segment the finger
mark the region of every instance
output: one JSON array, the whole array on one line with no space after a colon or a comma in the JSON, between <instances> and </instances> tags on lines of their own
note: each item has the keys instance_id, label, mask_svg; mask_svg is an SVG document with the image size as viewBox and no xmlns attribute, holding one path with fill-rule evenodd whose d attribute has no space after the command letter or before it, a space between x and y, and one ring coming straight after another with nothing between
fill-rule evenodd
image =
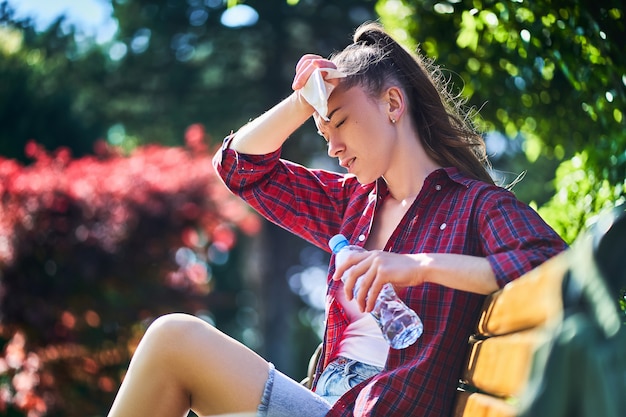
<instances>
[{"instance_id":1,"label":"finger","mask_svg":"<svg viewBox=\"0 0 626 417\"><path fill-rule=\"evenodd\" d=\"M312 61L308 60L302 64L296 73L292 85L292 89L297 90L301 88L305 85L313 71L317 68Z\"/></svg>"},{"instance_id":2,"label":"finger","mask_svg":"<svg viewBox=\"0 0 626 417\"><path fill-rule=\"evenodd\" d=\"M390 263L395 264L399 262L398 256L403 256L379 251L373 251L371 258L371 269L373 272L373 278L370 284L365 307L365 311L369 312L373 310L384 286L394 280L394 273L390 268Z\"/></svg>"},{"instance_id":3,"label":"finger","mask_svg":"<svg viewBox=\"0 0 626 417\"><path fill-rule=\"evenodd\" d=\"M328 68L335 69L337 68L334 62L319 56L314 55L310 55L305 59L301 60L296 67L296 73L300 69L308 65L312 65L315 68L321 68L319 69Z\"/></svg>"},{"instance_id":4,"label":"finger","mask_svg":"<svg viewBox=\"0 0 626 417\"><path fill-rule=\"evenodd\" d=\"M368 268L364 270L360 273L358 277L359 285L357 294L355 295L355 299L358 305L361 312L367 312L367 306L369 301L371 297L371 287L376 278L375 271L368 264Z\"/></svg>"},{"instance_id":5,"label":"finger","mask_svg":"<svg viewBox=\"0 0 626 417\"><path fill-rule=\"evenodd\" d=\"M354 297L355 288L358 289L360 284L359 277L353 274L354 269L354 265L349 267L344 274L344 278L342 279L344 284L344 290L345 296L347 301L351 301Z\"/></svg>"},{"instance_id":6,"label":"finger","mask_svg":"<svg viewBox=\"0 0 626 417\"><path fill-rule=\"evenodd\" d=\"M381 251L371 251L369 258L369 269L367 273L367 294L364 294L362 311L367 312L371 312L375 306L380 292L385 283L389 278L385 272L384 263L384 259L385 254Z\"/></svg>"},{"instance_id":7,"label":"finger","mask_svg":"<svg viewBox=\"0 0 626 417\"><path fill-rule=\"evenodd\" d=\"M368 251L351 251L345 255L341 263L337 263L337 259L335 256L335 271L333 275L332 279L336 280L340 280L345 272L352 266L359 263L368 256Z\"/></svg>"},{"instance_id":8,"label":"finger","mask_svg":"<svg viewBox=\"0 0 626 417\"><path fill-rule=\"evenodd\" d=\"M374 308L376 304L378 298L385 284L385 283L380 280L374 280L368 291L366 302L364 310L366 312L371 312Z\"/></svg>"},{"instance_id":9,"label":"finger","mask_svg":"<svg viewBox=\"0 0 626 417\"><path fill-rule=\"evenodd\" d=\"M346 293L346 297L348 301L352 300L354 290L357 286L356 282L360 275L366 271L367 267L362 264L362 261L367 258L368 254L367 250L362 252L352 252L348 253L340 264L336 266L336 269L333 276L333 279L337 280L341 279L344 284L344 290Z\"/></svg>"},{"instance_id":10,"label":"finger","mask_svg":"<svg viewBox=\"0 0 626 417\"><path fill-rule=\"evenodd\" d=\"M355 298L355 289L357 293L357 295L360 290L362 273L364 270L360 262L354 263L353 259L346 263L346 264L350 263L350 266L346 269L342 276L342 280L344 284L344 290L347 300L350 301Z\"/></svg>"},{"instance_id":11,"label":"finger","mask_svg":"<svg viewBox=\"0 0 626 417\"><path fill-rule=\"evenodd\" d=\"M323 58L321 56L313 54L304 54L300 59L296 65L296 73L299 72L302 67L303 66L311 60L319 59Z\"/></svg>"},{"instance_id":12,"label":"finger","mask_svg":"<svg viewBox=\"0 0 626 417\"><path fill-rule=\"evenodd\" d=\"M343 280L344 280L344 275L349 267L350 267L354 264L350 261L350 254L344 258L343 262L339 263L337 261L337 257L335 257L335 270L333 274L332 279L336 281Z\"/></svg>"},{"instance_id":13,"label":"finger","mask_svg":"<svg viewBox=\"0 0 626 417\"><path fill-rule=\"evenodd\" d=\"M313 71L318 68L331 68L335 69L337 67L333 62L318 56L311 55L306 58L303 57L297 65L296 68L296 73L294 80L291 87L295 90L302 88L305 85Z\"/></svg>"}]
</instances>

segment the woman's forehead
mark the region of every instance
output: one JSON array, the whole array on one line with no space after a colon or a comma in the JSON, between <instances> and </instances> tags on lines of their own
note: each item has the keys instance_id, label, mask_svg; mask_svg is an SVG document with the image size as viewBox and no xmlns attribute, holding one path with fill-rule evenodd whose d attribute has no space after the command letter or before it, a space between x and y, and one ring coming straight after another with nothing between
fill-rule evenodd
<instances>
[{"instance_id":1,"label":"woman's forehead","mask_svg":"<svg viewBox=\"0 0 626 417\"><path fill-rule=\"evenodd\" d=\"M330 96L328 100L328 116L338 107L346 108L350 108L354 106L361 106L364 102L373 100L372 98L366 89L360 85L355 85L348 88L335 88Z\"/></svg>"},{"instance_id":2,"label":"woman's forehead","mask_svg":"<svg viewBox=\"0 0 626 417\"><path fill-rule=\"evenodd\" d=\"M322 131L327 126L331 125L334 119L338 117L338 113L342 110L349 110L355 108L362 109L364 102L368 100L369 98L366 91L360 86L354 86L347 89L335 89L331 94L328 101L328 112L327 116L328 120L324 120L316 111L313 115L318 130Z\"/></svg>"},{"instance_id":3,"label":"woman's forehead","mask_svg":"<svg viewBox=\"0 0 626 417\"><path fill-rule=\"evenodd\" d=\"M334 89L329 98L329 111L332 111L331 105L335 103L341 103L346 101L357 100L366 97L366 92L362 86L358 85L354 85L347 88L343 87L340 85Z\"/></svg>"}]
</instances>

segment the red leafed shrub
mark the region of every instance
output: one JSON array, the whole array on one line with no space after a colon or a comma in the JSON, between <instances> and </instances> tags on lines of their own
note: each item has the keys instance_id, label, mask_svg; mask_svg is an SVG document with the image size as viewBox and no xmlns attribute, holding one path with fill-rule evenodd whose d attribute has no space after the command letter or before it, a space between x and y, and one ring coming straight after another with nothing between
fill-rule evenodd
<instances>
[{"instance_id":1,"label":"red leafed shrub","mask_svg":"<svg viewBox=\"0 0 626 417\"><path fill-rule=\"evenodd\" d=\"M254 234L260 229L260 220L242 203L228 192L215 174L202 125L193 125L187 131L185 148L151 145L138 148L126 157L104 143L97 144L95 155L76 159L65 148L50 153L34 142L28 142L25 153L35 161L27 166L0 157L0 414L38 416L78 416L104 414L111 403L133 350L148 321L161 314L174 311L205 312L228 304L229 298L215 289L216 271L226 271L225 260L241 233Z\"/></svg>"}]
</instances>

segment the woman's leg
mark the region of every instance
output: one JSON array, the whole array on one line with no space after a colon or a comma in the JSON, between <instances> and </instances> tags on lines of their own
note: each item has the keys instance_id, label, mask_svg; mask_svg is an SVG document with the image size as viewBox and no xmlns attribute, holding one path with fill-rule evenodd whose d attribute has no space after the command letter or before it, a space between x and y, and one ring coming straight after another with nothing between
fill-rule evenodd
<instances>
[{"instance_id":1,"label":"woman's leg","mask_svg":"<svg viewBox=\"0 0 626 417\"><path fill-rule=\"evenodd\" d=\"M157 319L149 328L139 344L108 417L134 417L138 416L163 417L176 417L185 416L190 408L202 415L255 411L261 399L269 370L269 364L253 351L198 318L182 314L172 314Z\"/></svg>"}]
</instances>

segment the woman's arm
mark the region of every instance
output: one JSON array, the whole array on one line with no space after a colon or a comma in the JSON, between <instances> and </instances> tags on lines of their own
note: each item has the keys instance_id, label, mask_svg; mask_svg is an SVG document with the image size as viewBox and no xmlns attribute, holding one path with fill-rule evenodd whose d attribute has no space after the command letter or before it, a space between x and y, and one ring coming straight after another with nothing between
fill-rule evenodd
<instances>
[{"instance_id":1,"label":"woman's arm","mask_svg":"<svg viewBox=\"0 0 626 417\"><path fill-rule=\"evenodd\" d=\"M420 265L417 272L413 278L419 283L433 283L456 289L485 295L493 292L499 289L495 276L490 264L487 259L482 257L458 254L438 253L433 254L424 254L406 255L412 258Z\"/></svg>"},{"instance_id":2,"label":"woman's arm","mask_svg":"<svg viewBox=\"0 0 626 417\"><path fill-rule=\"evenodd\" d=\"M300 93L313 71L318 68L336 68L332 62L317 55L307 54L302 57L296 66L296 72L292 86L295 92L265 113L239 129L230 143L230 148L238 152L253 155L263 155L274 151L281 147L288 137L306 121L314 112L313 107L304 99ZM337 83L333 79L330 83Z\"/></svg>"},{"instance_id":3,"label":"woman's arm","mask_svg":"<svg viewBox=\"0 0 626 417\"><path fill-rule=\"evenodd\" d=\"M349 298L356 279L363 275L364 287L369 289L366 293L359 292L357 299L361 308L371 309L380 290L385 283L389 282L398 287L416 286L425 283L433 283L459 290L481 294L488 294L501 288L509 282L567 248L565 243L541 218L533 209L518 200L509 192L490 187L488 193L478 194L475 199L483 205L476 211L477 227L482 254L428 253L400 254L378 251L351 254L347 261L334 274L333 279L339 279L345 270L353 266L348 273L349 277L346 292Z\"/></svg>"},{"instance_id":4,"label":"woman's arm","mask_svg":"<svg viewBox=\"0 0 626 417\"><path fill-rule=\"evenodd\" d=\"M270 153L280 148L290 135L306 121L313 114L313 108L302 98L300 94L296 91L265 113L250 122L239 129L230 143L230 148L240 153L255 155L262 155Z\"/></svg>"},{"instance_id":5,"label":"woman's arm","mask_svg":"<svg viewBox=\"0 0 626 417\"><path fill-rule=\"evenodd\" d=\"M482 294L489 294L499 288L493 271L487 259L482 257L458 254L437 253L403 254L375 250L363 252L351 253L344 263L338 267L333 276L335 280L341 279L342 275L346 273L346 279L344 284L347 300L352 299L354 284L357 279L361 280L359 287L368 291L359 291L356 298L357 302L362 310L368 312L372 310L377 296L384 284L389 282L398 287L416 286L425 283L433 283L460 290Z\"/></svg>"}]
</instances>

